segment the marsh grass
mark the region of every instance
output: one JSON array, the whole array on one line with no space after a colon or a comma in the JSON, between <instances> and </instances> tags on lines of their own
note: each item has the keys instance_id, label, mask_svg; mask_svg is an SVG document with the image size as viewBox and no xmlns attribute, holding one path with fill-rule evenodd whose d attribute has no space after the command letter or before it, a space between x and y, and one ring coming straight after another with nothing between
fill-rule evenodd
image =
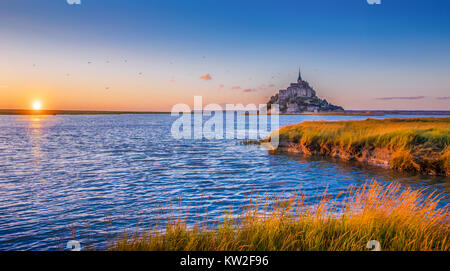
<instances>
[{"instance_id":1,"label":"marsh grass","mask_svg":"<svg viewBox=\"0 0 450 271\"><path fill-rule=\"evenodd\" d=\"M401 189L400 184L380 185L374 181L359 188L351 187L345 192L333 197L322 194L317 205L310 206L305 203L306 194L299 192L292 196L264 197L256 196L240 215L228 213L221 223L211 226L194 225L190 227L181 219L170 221L168 225L162 229L156 228L145 232L119 236L111 245L110 250L186 251L331 251L366 250L367 241L376 240L380 242L383 250L419 250L423 251L434 250L448 251L450 247L449 232L448 208L438 208L439 196L432 193L427 195L423 190Z\"/></svg>"},{"instance_id":2,"label":"marsh grass","mask_svg":"<svg viewBox=\"0 0 450 271\"><path fill-rule=\"evenodd\" d=\"M424 118L396 119L369 119L362 121L339 121L335 122L319 121L310 121L283 127L279 130L281 144L291 143L301 145L306 154L318 154L358 160L366 160L377 151L379 155L384 153L389 158L388 163L390 168L436 175L450 175L450 118Z\"/></svg>"}]
</instances>

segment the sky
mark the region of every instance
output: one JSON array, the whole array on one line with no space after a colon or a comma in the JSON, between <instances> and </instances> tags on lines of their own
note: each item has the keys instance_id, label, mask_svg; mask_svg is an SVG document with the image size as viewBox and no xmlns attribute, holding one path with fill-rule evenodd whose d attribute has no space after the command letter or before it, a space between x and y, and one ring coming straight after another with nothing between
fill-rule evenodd
<instances>
[{"instance_id":1,"label":"sky","mask_svg":"<svg viewBox=\"0 0 450 271\"><path fill-rule=\"evenodd\" d=\"M318 96L349 110L450 110L450 0L381 0L381 4L368 5L367 0L279 0L275 1L231 0L82 0L80 5L69 5L66 0L1 0L0 5L0 109L29 109L35 100L41 101L44 109L168 111L177 103L193 104L194 96L203 96L203 104L248 103L265 104L270 97L296 80L299 66L304 79L314 87Z\"/></svg>"}]
</instances>

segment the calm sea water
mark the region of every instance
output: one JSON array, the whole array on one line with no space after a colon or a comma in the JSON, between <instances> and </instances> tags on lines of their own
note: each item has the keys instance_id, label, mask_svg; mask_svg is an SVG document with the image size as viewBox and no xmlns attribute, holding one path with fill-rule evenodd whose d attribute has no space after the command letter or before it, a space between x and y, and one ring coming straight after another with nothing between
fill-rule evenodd
<instances>
[{"instance_id":1,"label":"calm sea water","mask_svg":"<svg viewBox=\"0 0 450 271\"><path fill-rule=\"evenodd\" d=\"M316 193L324 191L328 185L329 194L335 195L350 185L361 185L370 180L385 182L399 182L409 187L424 188L444 193L443 206L449 202L450 180L444 177L414 176L360 164L339 162L322 159L307 159L295 156L281 155L270 155L258 146L247 146L239 144L240 140L176 140L171 137L170 129L175 117L149 114L145 115L42 116L0 116L0 250L54 250L64 248L66 240L76 239L84 244L89 240L98 250L107 247L107 239L125 231L139 231L157 223L164 224L169 217L182 213L189 216L188 223L199 221L217 221L231 205L238 206L246 203L251 193L269 194L292 193L301 188L310 196L307 201L314 202ZM336 120L367 119L363 116L280 116L280 124L284 125L309 120ZM417 117L396 115L395 117Z\"/></svg>"}]
</instances>

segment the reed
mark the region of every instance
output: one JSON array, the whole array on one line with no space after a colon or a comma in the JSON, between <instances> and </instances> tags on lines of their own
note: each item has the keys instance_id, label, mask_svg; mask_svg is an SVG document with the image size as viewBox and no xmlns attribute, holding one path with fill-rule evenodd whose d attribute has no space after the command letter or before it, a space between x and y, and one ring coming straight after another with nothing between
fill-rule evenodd
<instances>
[{"instance_id":1,"label":"reed","mask_svg":"<svg viewBox=\"0 0 450 271\"><path fill-rule=\"evenodd\" d=\"M210 227L202 226L189 227L181 220L172 220L164 230L150 230L146 232L119 236L109 249L113 250L178 251L348 251L363 251L370 240L378 240L381 244L382 250L405 251L428 251L432 250L445 251L450 250L448 208L438 208L439 196L432 193L428 195L423 190L401 189L400 184L381 185L376 182L371 182L359 188L351 187L346 191L335 197L330 197L325 193L321 195L318 205L310 206L305 203L305 195L302 191L292 196L264 197L256 197L249 206L240 215L234 216L228 215L222 222Z\"/></svg>"}]
</instances>

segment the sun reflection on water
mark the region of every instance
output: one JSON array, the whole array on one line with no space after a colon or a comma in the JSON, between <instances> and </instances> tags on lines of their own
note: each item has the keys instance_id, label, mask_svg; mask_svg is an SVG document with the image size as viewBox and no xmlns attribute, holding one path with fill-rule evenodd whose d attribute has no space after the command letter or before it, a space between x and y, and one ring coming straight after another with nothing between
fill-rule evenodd
<instances>
[{"instance_id":1,"label":"sun reflection on water","mask_svg":"<svg viewBox=\"0 0 450 271\"><path fill-rule=\"evenodd\" d=\"M26 116L21 116L16 119L16 121L25 123L24 127L28 130L26 134L28 138L31 149L31 153L33 158L33 162L39 164L43 159L43 154L41 150L43 145L46 143L46 137L42 130L46 127L51 126L51 124L57 120L54 116L40 115L28 115Z\"/></svg>"}]
</instances>

